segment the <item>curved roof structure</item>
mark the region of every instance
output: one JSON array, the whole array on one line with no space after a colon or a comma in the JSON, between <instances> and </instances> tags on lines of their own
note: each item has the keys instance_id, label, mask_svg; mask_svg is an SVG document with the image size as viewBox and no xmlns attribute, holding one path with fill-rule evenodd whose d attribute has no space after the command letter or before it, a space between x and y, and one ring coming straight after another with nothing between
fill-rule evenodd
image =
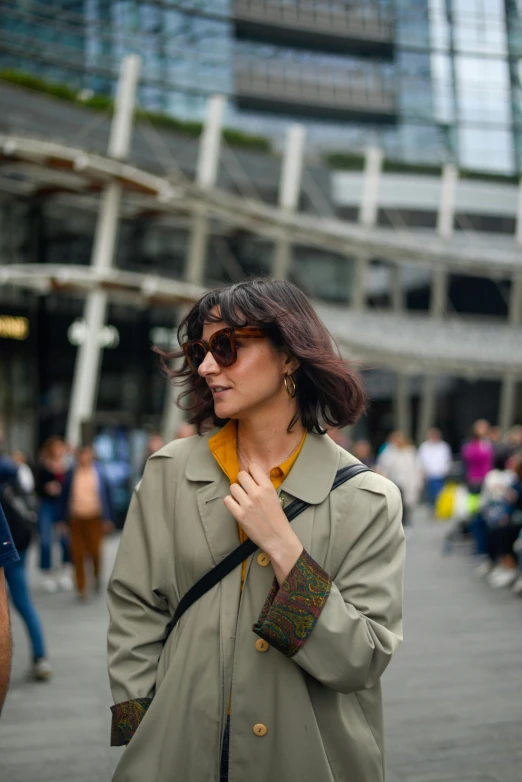
<instances>
[{"instance_id":1,"label":"curved roof structure","mask_svg":"<svg viewBox=\"0 0 522 782\"><path fill-rule=\"evenodd\" d=\"M427 230L396 230L382 227L368 228L341 220L285 211L259 200L244 198L219 189L203 189L182 177L165 177L152 174L128 163L119 162L108 157L58 143L23 136L0 134L0 188L30 193L42 188L82 195L95 193L110 181L121 183L126 192L126 196L137 209L171 213L194 213L204 206L207 214L233 229L240 229L274 239L290 233L292 242L335 252L341 255L375 257L397 262L406 262L428 267L443 267L473 275L505 276L522 271L522 254L514 238L500 235L459 233L446 240Z\"/></svg>"}]
</instances>

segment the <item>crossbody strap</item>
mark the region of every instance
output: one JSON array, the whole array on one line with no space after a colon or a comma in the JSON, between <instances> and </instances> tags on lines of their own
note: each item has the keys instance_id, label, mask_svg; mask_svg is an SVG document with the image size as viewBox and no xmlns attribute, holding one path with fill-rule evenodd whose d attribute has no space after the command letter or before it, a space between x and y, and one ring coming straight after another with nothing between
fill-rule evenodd
<instances>
[{"instance_id":1,"label":"crossbody strap","mask_svg":"<svg viewBox=\"0 0 522 782\"><path fill-rule=\"evenodd\" d=\"M179 602L174 616L167 626L165 641L181 617L191 606L258 549L258 545L249 539L240 545L193 585ZM355 464L341 469L337 472L332 486L332 490L359 474L371 470L363 464ZM311 505L301 500L294 500L284 511L288 521L292 521Z\"/></svg>"}]
</instances>

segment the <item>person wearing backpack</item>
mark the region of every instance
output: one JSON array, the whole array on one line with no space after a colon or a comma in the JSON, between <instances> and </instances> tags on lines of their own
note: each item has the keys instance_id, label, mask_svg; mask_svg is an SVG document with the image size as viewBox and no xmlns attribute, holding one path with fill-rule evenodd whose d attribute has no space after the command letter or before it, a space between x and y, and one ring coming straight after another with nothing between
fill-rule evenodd
<instances>
[{"instance_id":1,"label":"person wearing backpack","mask_svg":"<svg viewBox=\"0 0 522 782\"><path fill-rule=\"evenodd\" d=\"M31 678L40 681L47 681L52 676L52 668L48 660L46 647L41 620L33 602L29 586L26 565L27 553L37 526L37 502L34 494L23 490L17 481L18 465L12 460L3 455L0 467L0 498L12 539L20 558L5 565L5 577L13 605L25 625L32 649L32 662L30 672Z\"/></svg>"},{"instance_id":2,"label":"person wearing backpack","mask_svg":"<svg viewBox=\"0 0 522 782\"><path fill-rule=\"evenodd\" d=\"M4 704L9 684L12 652L10 621L5 578L5 568L19 559L4 513L0 504L0 716Z\"/></svg>"},{"instance_id":3,"label":"person wearing backpack","mask_svg":"<svg viewBox=\"0 0 522 782\"><path fill-rule=\"evenodd\" d=\"M182 350L160 353L175 382L185 384L184 404L200 434L170 443L151 456L132 498L108 590L109 621L108 644L109 674L113 696L112 745L125 745L112 782L267 782L384 782L383 711L380 678L402 640L402 592L405 543L399 489L386 478L373 472L326 435L326 430L353 424L365 406L359 375L339 356L332 339L304 294L289 282L255 280L208 292L190 311L178 329Z\"/></svg>"}]
</instances>

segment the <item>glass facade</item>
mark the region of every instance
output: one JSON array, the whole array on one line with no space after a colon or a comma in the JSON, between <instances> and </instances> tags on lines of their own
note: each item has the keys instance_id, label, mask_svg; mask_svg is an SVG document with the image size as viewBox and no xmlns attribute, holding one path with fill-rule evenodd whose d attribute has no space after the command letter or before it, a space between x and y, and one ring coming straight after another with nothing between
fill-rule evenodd
<instances>
[{"instance_id":1,"label":"glass facade","mask_svg":"<svg viewBox=\"0 0 522 782\"><path fill-rule=\"evenodd\" d=\"M227 125L272 138L279 144L289 121L298 118L307 124L310 145L332 151L357 152L371 141L382 146L388 156L412 162L441 162L454 158L461 167L510 173L520 170L522 143L522 51L521 0L377 0L345 3L340 0L263 0L177 0L147 1L141 0L15 0L3 3L0 18L0 68L26 71L82 91L113 94L121 57L135 51L144 57L139 99L142 107L186 120L202 120L208 95L219 92L228 96Z\"/></svg>"}]
</instances>

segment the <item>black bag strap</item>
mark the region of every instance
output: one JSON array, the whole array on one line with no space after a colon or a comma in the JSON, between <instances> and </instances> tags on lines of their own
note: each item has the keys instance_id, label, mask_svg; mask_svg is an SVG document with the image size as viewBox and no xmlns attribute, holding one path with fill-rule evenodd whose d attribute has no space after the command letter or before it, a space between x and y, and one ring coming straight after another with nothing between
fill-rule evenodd
<instances>
[{"instance_id":1,"label":"black bag strap","mask_svg":"<svg viewBox=\"0 0 522 782\"><path fill-rule=\"evenodd\" d=\"M192 586L179 602L174 616L167 626L165 641L183 614L198 600L257 550L258 546L248 538ZM337 472L332 486L332 490L359 474L371 470L363 464L356 464L342 468ZM311 504L301 500L295 500L283 511L290 523Z\"/></svg>"}]
</instances>

